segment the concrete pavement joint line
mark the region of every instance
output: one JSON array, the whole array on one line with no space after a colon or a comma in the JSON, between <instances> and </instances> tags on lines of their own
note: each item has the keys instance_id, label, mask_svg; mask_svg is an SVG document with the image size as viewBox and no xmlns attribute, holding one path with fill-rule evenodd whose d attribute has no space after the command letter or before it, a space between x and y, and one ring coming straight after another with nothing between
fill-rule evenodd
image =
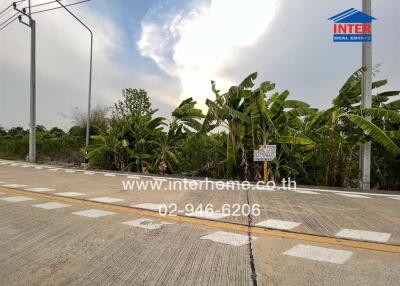
<instances>
[{"instance_id":1,"label":"concrete pavement joint line","mask_svg":"<svg viewBox=\"0 0 400 286\"><path fill-rule=\"evenodd\" d=\"M390 233L377 232L353 229L343 229L334 235L337 237L347 238L351 239L362 240L378 242L386 242L390 239L391 235Z\"/></svg>"},{"instance_id":2,"label":"concrete pavement joint line","mask_svg":"<svg viewBox=\"0 0 400 286\"><path fill-rule=\"evenodd\" d=\"M248 221L247 230L248 228L247 234L247 238L249 243L248 248L249 252L250 266L252 273L251 277L252 277L253 286L257 286L258 284L257 279L257 275L253 250L253 238L251 230L252 222L252 217L251 212L249 212L247 218L248 216ZM246 190L246 200L248 205L250 205L250 203L249 190Z\"/></svg>"},{"instance_id":3,"label":"concrete pavement joint line","mask_svg":"<svg viewBox=\"0 0 400 286\"><path fill-rule=\"evenodd\" d=\"M167 216L160 215L158 211L146 210L138 208L104 203L95 202L79 198L75 198L63 197L52 194L36 193L20 190L3 188L0 190L9 193L27 195L39 198L59 201L81 206L89 206L116 211L134 213L139 215L151 217L168 221L186 223L227 230L248 233L248 225L231 222L226 222L182 216L181 215ZM344 246L348 247L394 253L400 253L400 245L392 244L361 241L335 237L290 231L276 230L252 226L250 229L253 234L255 234L307 241L311 242Z\"/></svg>"},{"instance_id":4,"label":"concrete pavement joint line","mask_svg":"<svg viewBox=\"0 0 400 286\"><path fill-rule=\"evenodd\" d=\"M351 258L353 252L349 251L332 249L314 246L308 245L298 244L292 248L282 254L285 255L303 258L323 262L328 262L336 264L344 264L347 260Z\"/></svg>"}]
</instances>

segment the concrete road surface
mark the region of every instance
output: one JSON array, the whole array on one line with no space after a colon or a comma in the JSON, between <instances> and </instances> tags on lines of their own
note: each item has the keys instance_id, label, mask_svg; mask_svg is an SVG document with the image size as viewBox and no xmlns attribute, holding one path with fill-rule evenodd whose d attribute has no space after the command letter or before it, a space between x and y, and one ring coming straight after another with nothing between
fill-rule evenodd
<instances>
[{"instance_id":1,"label":"concrete road surface","mask_svg":"<svg viewBox=\"0 0 400 286\"><path fill-rule=\"evenodd\" d=\"M226 186L201 186L200 181L192 182L194 187L171 186L171 182L182 181L178 178L163 178L133 174L94 172L0 160L0 285L382 285L400 285L400 196L394 194L358 193L335 190L317 189L277 190L273 191L259 190L252 186L247 191L242 184L231 189ZM251 206L259 204L259 212L247 214L246 204ZM132 190L123 190L125 181L136 182ZM157 212L163 204L173 216ZM210 212L204 211L205 205L209 205ZM162 187L150 185L156 181ZM143 187L137 183L148 183Z\"/></svg>"}]
</instances>

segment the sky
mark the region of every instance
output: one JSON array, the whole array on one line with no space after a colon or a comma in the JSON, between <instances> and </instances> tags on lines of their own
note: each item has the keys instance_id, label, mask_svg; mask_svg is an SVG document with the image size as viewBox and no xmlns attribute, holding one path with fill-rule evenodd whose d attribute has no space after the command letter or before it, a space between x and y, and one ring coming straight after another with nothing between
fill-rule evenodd
<instances>
[{"instance_id":1,"label":"sky","mask_svg":"<svg viewBox=\"0 0 400 286\"><path fill-rule=\"evenodd\" d=\"M258 83L268 80L274 82L278 91L289 90L291 98L306 101L314 107L322 109L329 107L341 86L350 74L361 66L361 43L332 43L333 26L328 18L350 8L361 9L362 0L135 0L93 0L70 8L94 32L93 106L110 106L122 97L122 89L129 87L147 89L154 108L159 109L159 116L170 117L171 111L184 99L192 96L205 111L205 98L214 98L209 81L214 80L221 91L225 91L232 85L236 85L250 73L258 71ZM56 126L68 130L72 124L70 116L72 109L76 107L86 111L88 92L90 38L88 31L64 10L59 9L34 15L37 28L37 123L50 128ZM0 32L0 126L7 128L15 126L27 127L29 120L29 69L30 29L16 21ZM380 67L375 79L388 79L389 83L384 90L400 90L400 25L398 21L400 0L373 0L372 15L378 19L373 25L373 64ZM0 23L14 14L10 9L0 16ZM0 0L0 11L10 4L11 0ZM44 3L50 0L31 0L33 5ZM65 5L79 0L63 0ZM21 8L26 6L27 1L19 4ZM49 3L48 8L57 6ZM36 11L45 6L38 6Z\"/></svg>"}]
</instances>

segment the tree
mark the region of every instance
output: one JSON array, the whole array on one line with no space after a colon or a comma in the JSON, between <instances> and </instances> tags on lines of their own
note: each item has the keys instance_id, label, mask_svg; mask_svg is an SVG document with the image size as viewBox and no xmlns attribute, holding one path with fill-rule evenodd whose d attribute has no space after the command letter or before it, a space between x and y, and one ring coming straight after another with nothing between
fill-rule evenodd
<instances>
[{"instance_id":1,"label":"tree","mask_svg":"<svg viewBox=\"0 0 400 286\"><path fill-rule=\"evenodd\" d=\"M148 96L146 91L133 89L123 89L123 99L117 102L112 110L112 116L110 120L110 127L108 131L101 135L97 136L93 136L94 141L93 145L88 148L89 153L86 157L90 160L95 160L102 156L111 156L113 159L113 166L119 170L133 170L141 172L143 168L152 169L155 161L155 152L158 140L163 129L165 119L161 117L153 117L158 110L153 110Z\"/></svg>"},{"instance_id":2,"label":"tree","mask_svg":"<svg viewBox=\"0 0 400 286\"><path fill-rule=\"evenodd\" d=\"M6 136L7 135L7 131L1 126L0 127L0 136Z\"/></svg>"},{"instance_id":3,"label":"tree","mask_svg":"<svg viewBox=\"0 0 400 286\"><path fill-rule=\"evenodd\" d=\"M142 89L136 90L138 89L127 88L122 91L123 99L114 104L114 108L112 112L112 117L115 118L117 117L120 118L132 116L146 116L155 111L151 108L151 104L148 95L146 91Z\"/></svg>"},{"instance_id":4,"label":"tree","mask_svg":"<svg viewBox=\"0 0 400 286\"><path fill-rule=\"evenodd\" d=\"M108 115L110 108L108 107L104 107L99 105L91 110L90 127L90 135L97 135L102 133L106 131L109 127L109 120ZM76 107L72 110L71 115L74 126L78 126L85 131L86 135L87 119L87 111L84 111L78 107Z\"/></svg>"},{"instance_id":5,"label":"tree","mask_svg":"<svg viewBox=\"0 0 400 286\"><path fill-rule=\"evenodd\" d=\"M393 155L396 156L400 153L400 149L390 136L396 137L397 131L388 131L394 126L390 124L396 124L400 123L400 116L398 112L396 100L394 104L386 103L389 99L389 97L398 95L400 91L391 91L378 93L373 96L373 107L369 109L361 109L360 105L361 99L361 85L362 67L350 76L340 90L338 95L333 101L333 106L326 110L320 112L311 120L307 123L306 133L313 138L317 143L318 149L314 155L317 163L318 161L326 162L321 166L325 171L325 178L322 183L335 186L346 185L352 184L350 178L357 178L358 159L358 155L357 151L360 145L370 141L379 144ZM372 82L372 89L374 90L383 86L388 82L385 80ZM372 116L371 122L364 116ZM347 166L344 168L338 168L338 166Z\"/></svg>"},{"instance_id":6,"label":"tree","mask_svg":"<svg viewBox=\"0 0 400 286\"><path fill-rule=\"evenodd\" d=\"M47 131L45 127L46 126L40 125L36 125L36 132L46 132Z\"/></svg>"},{"instance_id":7,"label":"tree","mask_svg":"<svg viewBox=\"0 0 400 286\"><path fill-rule=\"evenodd\" d=\"M23 136L29 134L29 131L25 130L21 127L13 127L8 130L8 135L12 137L21 136Z\"/></svg>"},{"instance_id":8,"label":"tree","mask_svg":"<svg viewBox=\"0 0 400 286\"><path fill-rule=\"evenodd\" d=\"M49 133L53 136L56 137L60 137L64 135L66 133L61 129L56 127L52 127L54 128L50 129Z\"/></svg>"},{"instance_id":9,"label":"tree","mask_svg":"<svg viewBox=\"0 0 400 286\"><path fill-rule=\"evenodd\" d=\"M228 177L244 176L247 178L254 177L258 170L252 160L252 154L254 149L258 149L259 144L278 143L282 143L283 147L279 151L288 153L289 149L283 145L287 144L312 145L313 141L301 135L301 128L303 124L300 117L315 113L316 109L312 109L306 104L299 101L286 101L289 93L287 90L281 93L276 92L267 98L267 93L275 88L275 84L268 82L263 82L258 89L252 90L257 73L253 73L247 77L237 86L232 86L227 93L220 95L220 91L216 87L215 82L212 81L212 89L216 97L214 101L208 99L206 103L209 108L202 127L201 132L206 133L220 126L228 129L226 157L227 173ZM276 164L275 175L280 176L279 169L284 168L293 172L293 169L282 163L282 156L278 156L274 163Z\"/></svg>"}]
</instances>

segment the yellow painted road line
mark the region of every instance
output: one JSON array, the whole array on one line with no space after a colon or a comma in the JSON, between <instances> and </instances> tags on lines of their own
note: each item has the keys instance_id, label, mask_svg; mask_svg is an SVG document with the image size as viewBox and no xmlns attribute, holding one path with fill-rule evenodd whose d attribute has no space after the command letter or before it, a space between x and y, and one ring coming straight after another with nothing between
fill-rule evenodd
<instances>
[{"instance_id":1,"label":"yellow painted road line","mask_svg":"<svg viewBox=\"0 0 400 286\"><path fill-rule=\"evenodd\" d=\"M317 243L337 245L342 246L370 250L394 253L400 253L400 245L362 241L347 239L340 239L334 237L289 231L276 230L253 226L249 227L246 225L236 223L217 221L200 218L189 217L178 215L169 215L165 216L156 211L147 210L126 206L91 201L79 198L64 197L58 195L41 193L37 193L21 190L4 188L0 188L0 191L8 193L24 195L42 199L54 200L72 204L77 206L92 207L99 208L121 212L126 212L174 222L186 223L221 229L248 233L249 230L252 234L271 236L305 241Z\"/></svg>"}]
</instances>

